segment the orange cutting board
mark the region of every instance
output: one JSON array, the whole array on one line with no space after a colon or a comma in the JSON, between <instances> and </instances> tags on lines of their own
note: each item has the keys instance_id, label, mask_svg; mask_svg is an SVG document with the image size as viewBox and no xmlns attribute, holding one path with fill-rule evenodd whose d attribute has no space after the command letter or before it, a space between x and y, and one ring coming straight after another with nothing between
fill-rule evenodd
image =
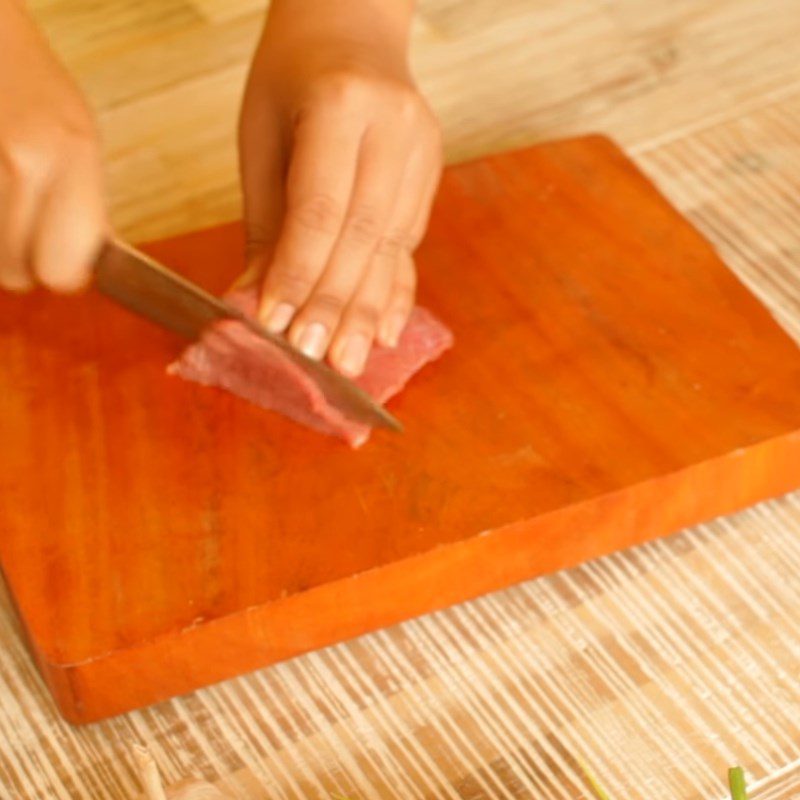
<instances>
[{"instance_id":1,"label":"orange cutting board","mask_svg":"<svg viewBox=\"0 0 800 800\"><path fill-rule=\"evenodd\" d=\"M420 301L436 311L455 332L456 347L419 374L389 406L407 427L403 436L379 430L359 452L222 392L165 375L165 368L184 344L178 339L91 293L67 299L54 296L0 297L0 525L0 559L39 667L66 719L79 723L112 715L663 534L800 486L800 351L699 235L607 139L590 137L535 147L450 168L444 178L428 235L419 253ZM149 252L217 292L241 269L241 229L233 224L150 245Z\"/></svg>"}]
</instances>

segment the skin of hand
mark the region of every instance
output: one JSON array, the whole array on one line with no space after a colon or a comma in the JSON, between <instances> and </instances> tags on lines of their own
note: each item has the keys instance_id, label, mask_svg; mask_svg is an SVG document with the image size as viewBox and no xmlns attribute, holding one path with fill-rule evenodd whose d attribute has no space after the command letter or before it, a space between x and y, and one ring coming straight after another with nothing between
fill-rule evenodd
<instances>
[{"instance_id":1,"label":"skin of hand","mask_svg":"<svg viewBox=\"0 0 800 800\"><path fill-rule=\"evenodd\" d=\"M250 72L240 119L240 161L247 233L248 269L238 285L263 277L258 317L272 332L285 332L290 342L315 359L326 355L333 366L351 378L360 375L373 342L395 347L415 301L416 273L412 255L425 230L442 167L441 133L435 117L413 83L408 67L408 43L413 4L404 0L273 0Z\"/></svg>"},{"instance_id":2,"label":"skin of hand","mask_svg":"<svg viewBox=\"0 0 800 800\"><path fill-rule=\"evenodd\" d=\"M106 206L99 145L92 117L80 92L17 0L0 0L0 288L23 292L38 283L57 291L72 291L82 288L90 279L92 262L107 232Z\"/></svg>"}]
</instances>

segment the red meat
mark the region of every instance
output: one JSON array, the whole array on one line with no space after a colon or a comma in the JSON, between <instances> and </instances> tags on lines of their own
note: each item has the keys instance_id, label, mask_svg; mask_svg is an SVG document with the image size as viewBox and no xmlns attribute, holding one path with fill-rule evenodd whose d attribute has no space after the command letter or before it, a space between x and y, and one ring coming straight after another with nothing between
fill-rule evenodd
<instances>
[{"instance_id":1,"label":"red meat","mask_svg":"<svg viewBox=\"0 0 800 800\"><path fill-rule=\"evenodd\" d=\"M169 373L207 385L221 387L266 409L274 410L321 432L342 438L355 448L366 442L370 432L370 426L348 420L334 407L329 404L314 382L278 348L255 334L239 322L227 320L213 325L168 368ZM440 356L453 342L452 334L432 313L416 306L396 348L373 347L364 373L356 382L381 404L396 394L422 366ZM255 289L232 292L226 299L247 313L253 313L256 305Z\"/></svg>"}]
</instances>

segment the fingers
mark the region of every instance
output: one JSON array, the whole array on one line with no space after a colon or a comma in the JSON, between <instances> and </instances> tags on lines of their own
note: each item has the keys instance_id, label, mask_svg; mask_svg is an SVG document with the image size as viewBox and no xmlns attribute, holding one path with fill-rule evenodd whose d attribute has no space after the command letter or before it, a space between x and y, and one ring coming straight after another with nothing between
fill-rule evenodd
<instances>
[{"instance_id":1,"label":"fingers","mask_svg":"<svg viewBox=\"0 0 800 800\"><path fill-rule=\"evenodd\" d=\"M405 252L399 262L392 287L379 324L378 335L378 341L383 345L389 347L396 347L414 306L417 280L416 269L411 252Z\"/></svg>"},{"instance_id":2,"label":"fingers","mask_svg":"<svg viewBox=\"0 0 800 800\"><path fill-rule=\"evenodd\" d=\"M416 271L411 254L419 244L425 232L441 173L441 159L440 150L435 149L417 157L418 172L410 181L412 189L407 196L410 200L405 209L401 224L408 233L409 247L399 254L393 287L382 311L377 330L377 339L383 345L389 347L396 346L413 307L416 288Z\"/></svg>"},{"instance_id":3,"label":"fingers","mask_svg":"<svg viewBox=\"0 0 800 800\"><path fill-rule=\"evenodd\" d=\"M289 331L289 340L310 356L319 358L326 352L348 304L363 280L369 264L377 249L381 248L383 259L390 262L398 246L384 239L403 178L408 146L402 136L391 136L386 130L376 130L366 133L358 164L358 170L347 212L324 269ZM371 347L373 330L381 309L371 304L360 307L360 316L370 318L365 326L366 347ZM374 281L370 285L378 286L382 282Z\"/></svg>"},{"instance_id":4,"label":"fingers","mask_svg":"<svg viewBox=\"0 0 800 800\"><path fill-rule=\"evenodd\" d=\"M342 311L336 325L331 321L331 329L335 331L329 350L329 359L334 366L348 376L356 377L362 373L374 340L380 316L388 301L393 287L397 265L397 254L393 247L385 248L379 245L372 258L368 268L363 273L361 281L348 303L346 296L341 300Z\"/></svg>"},{"instance_id":5,"label":"fingers","mask_svg":"<svg viewBox=\"0 0 800 800\"><path fill-rule=\"evenodd\" d=\"M17 292L23 292L32 288L34 284L33 277L29 269L29 245L36 207L37 189L31 182L12 180L7 175L3 186L0 190L0 288Z\"/></svg>"},{"instance_id":6,"label":"fingers","mask_svg":"<svg viewBox=\"0 0 800 800\"><path fill-rule=\"evenodd\" d=\"M278 119L274 111L266 104L246 99L249 105L248 112L242 115L239 130L240 173L243 195L243 205L246 239L246 270L236 281L231 288L236 288L254 283L264 272L279 232L284 207L283 188L283 178L285 169L283 139Z\"/></svg>"},{"instance_id":7,"label":"fingers","mask_svg":"<svg viewBox=\"0 0 800 800\"><path fill-rule=\"evenodd\" d=\"M413 305L414 281L408 277L408 264L413 265L409 254L419 241L429 206L427 196L432 182L431 174L435 172L433 160L427 151L417 149L406 166L395 204L384 230L365 267L360 283L350 299L343 298L343 309L330 345L329 358L333 365L349 376L358 376L363 370L367 357L375 339L387 346L395 346Z\"/></svg>"},{"instance_id":8,"label":"fingers","mask_svg":"<svg viewBox=\"0 0 800 800\"><path fill-rule=\"evenodd\" d=\"M272 332L283 332L292 320L296 312L309 298L328 261L345 218L354 183L363 128L357 118L323 109L311 112L300 120L295 131L294 146L286 182L286 212L263 288L258 317ZM317 353L317 347L307 346L308 350Z\"/></svg>"},{"instance_id":9,"label":"fingers","mask_svg":"<svg viewBox=\"0 0 800 800\"><path fill-rule=\"evenodd\" d=\"M26 14L7 14L0 8L2 40L0 78L0 285L23 290L37 281L57 290L72 290L86 284L90 276L93 259L107 230L97 128L84 98Z\"/></svg>"},{"instance_id":10,"label":"fingers","mask_svg":"<svg viewBox=\"0 0 800 800\"><path fill-rule=\"evenodd\" d=\"M108 229L100 164L93 142L81 139L65 143L62 151L37 150L32 145L13 161L9 160L0 172L0 287L14 291L27 291L37 282L56 291L75 291L89 283L93 263Z\"/></svg>"},{"instance_id":11,"label":"fingers","mask_svg":"<svg viewBox=\"0 0 800 800\"><path fill-rule=\"evenodd\" d=\"M441 166L441 139L434 116L413 86L401 79L338 69L301 76L299 84L277 90L271 82L254 83L242 125L243 180L249 240L261 242L257 268L252 261L237 285L244 285L266 265L259 302L259 319L270 331L284 333L291 343L313 358L327 357L336 368L352 376L360 374L375 338L388 345L396 344L414 303L415 273L411 253L423 234ZM272 149L288 153L288 168L276 169L263 154L265 140L258 109L252 110L260 84L268 103L274 103L285 134ZM277 174L285 172L283 198L279 198ZM283 215L279 229L274 221Z\"/></svg>"},{"instance_id":12,"label":"fingers","mask_svg":"<svg viewBox=\"0 0 800 800\"><path fill-rule=\"evenodd\" d=\"M93 152L77 158L55 179L43 198L34 227L31 246L31 268L37 280L46 287L61 292L72 292L82 289L89 283L93 264L108 230L99 164Z\"/></svg>"}]
</instances>

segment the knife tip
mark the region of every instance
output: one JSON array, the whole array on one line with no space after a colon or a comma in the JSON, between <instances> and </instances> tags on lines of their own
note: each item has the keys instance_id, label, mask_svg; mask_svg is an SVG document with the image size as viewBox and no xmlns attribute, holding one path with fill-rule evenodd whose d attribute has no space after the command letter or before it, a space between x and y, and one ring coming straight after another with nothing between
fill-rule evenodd
<instances>
[{"instance_id":1,"label":"knife tip","mask_svg":"<svg viewBox=\"0 0 800 800\"><path fill-rule=\"evenodd\" d=\"M400 433L404 432L404 426L398 419L383 408L379 406L379 415L382 426L387 428L395 432Z\"/></svg>"}]
</instances>

